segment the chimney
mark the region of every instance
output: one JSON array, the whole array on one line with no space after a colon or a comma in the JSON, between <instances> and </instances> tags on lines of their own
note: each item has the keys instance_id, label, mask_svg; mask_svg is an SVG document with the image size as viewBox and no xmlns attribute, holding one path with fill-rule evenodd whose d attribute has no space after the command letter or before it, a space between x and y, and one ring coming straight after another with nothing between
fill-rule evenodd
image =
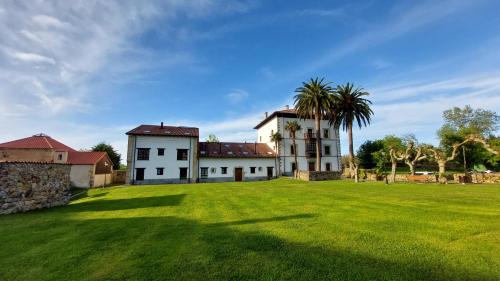
<instances>
[{"instance_id":1,"label":"chimney","mask_svg":"<svg viewBox=\"0 0 500 281\"><path fill-rule=\"evenodd\" d=\"M287 105L285 106L286 110L289 110L289 105Z\"/></svg>"},{"instance_id":2,"label":"chimney","mask_svg":"<svg viewBox=\"0 0 500 281\"><path fill-rule=\"evenodd\" d=\"M164 123L162 121L160 127L162 130L164 127Z\"/></svg>"},{"instance_id":3,"label":"chimney","mask_svg":"<svg viewBox=\"0 0 500 281\"><path fill-rule=\"evenodd\" d=\"M268 112L265 112L265 118L269 117L268 116Z\"/></svg>"}]
</instances>

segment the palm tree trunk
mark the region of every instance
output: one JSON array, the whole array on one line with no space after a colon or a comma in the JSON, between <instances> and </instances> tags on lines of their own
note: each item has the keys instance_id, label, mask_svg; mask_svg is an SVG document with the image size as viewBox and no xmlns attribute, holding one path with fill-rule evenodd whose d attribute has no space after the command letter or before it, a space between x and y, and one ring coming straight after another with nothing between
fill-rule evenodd
<instances>
[{"instance_id":1,"label":"palm tree trunk","mask_svg":"<svg viewBox=\"0 0 500 281\"><path fill-rule=\"evenodd\" d=\"M348 127L348 133L349 151L349 165L350 175L352 179L355 176L354 173L354 156L353 139L352 124L349 124Z\"/></svg>"},{"instance_id":2,"label":"palm tree trunk","mask_svg":"<svg viewBox=\"0 0 500 281\"><path fill-rule=\"evenodd\" d=\"M321 138L320 129L321 131L320 125L321 117L319 112L317 110L315 116L316 137L316 171L321 171Z\"/></svg>"},{"instance_id":3,"label":"palm tree trunk","mask_svg":"<svg viewBox=\"0 0 500 281\"><path fill-rule=\"evenodd\" d=\"M294 176L296 176L298 171L299 171L298 164L297 154L296 139L296 135L294 131L292 134L292 139L294 150L294 157L295 167Z\"/></svg>"}]
</instances>

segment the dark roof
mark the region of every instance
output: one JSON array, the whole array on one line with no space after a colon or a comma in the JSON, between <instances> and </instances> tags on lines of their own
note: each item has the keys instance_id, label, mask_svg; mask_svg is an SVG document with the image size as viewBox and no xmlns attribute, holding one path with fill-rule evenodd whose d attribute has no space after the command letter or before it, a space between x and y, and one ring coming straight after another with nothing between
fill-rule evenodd
<instances>
[{"instance_id":1,"label":"dark roof","mask_svg":"<svg viewBox=\"0 0 500 281\"><path fill-rule=\"evenodd\" d=\"M199 137L199 129L194 127L178 127L172 126L150 125L140 125L140 126L126 133L128 135L164 136L172 136L195 137Z\"/></svg>"},{"instance_id":2,"label":"dark roof","mask_svg":"<svg viewBox=\"0 0 500 281\"><path fill-rule=\"evenodd\" d=\"M211 142L199 142L199 153L200 157L219 158L272 158L276 156L274 152L267 144L261 143L241 143L221 142L217 143Z\"/></svg>"},{"instance_id":3,"label":"dark roof","mask_svg":"<svg viewBox=\"0 0 500 281\"><path fill-rule=\"evenodd\" d=\"M254 129L258 129L264 125L275 117L283 117L296 118L297 116L296 109L285 109L283 110L275 111L267 117L256 126L255 125Z\"/></svg>"},{"instance_id":4,"label":"dark roof","mask_svg":"<svg viewBox=\"0 0 500 281\"><path fill-rule=\"evenodd\" d=\"M59 151L75 151L75 150L59 142L44 134L33 135L33 136L8 142L2 143L0 144L0 148L5 148L26 149L53 149Z\"/></svg>"},{"instance_id":5,"label":"dark roof","mask_svg":"<svg viewBox=\"0 0 500 281\"><path fill-rule=\"evenodd\" d=\"M296 109L292 109L287 109L275 111L270 115L267 117L257 125L254 128L254 129L258 129L267 123L275 117L281 117L296 118L298 117Z\"/></svg>"}]
</instances>

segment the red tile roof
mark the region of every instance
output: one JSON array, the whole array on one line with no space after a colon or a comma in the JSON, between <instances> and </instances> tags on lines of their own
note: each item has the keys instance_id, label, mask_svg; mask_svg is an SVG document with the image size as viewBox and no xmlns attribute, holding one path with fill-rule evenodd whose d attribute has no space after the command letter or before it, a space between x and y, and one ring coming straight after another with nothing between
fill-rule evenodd
<instances>
[{"instance_id":1,"label":"red tile roof","mask_svg":"<svg viewBox=\"0 0 500 281\"><path fill-rule=\"evenodd\" d=\"M140 125L140 126L126 133L128 135L140 135L163 136L173 136L194 137L199 137L199 129L194 127L178 127L172 126L144 125Z\"/></svg>"},{"instance_id":2,"label":"red tile roof","mask_svg":"<svg viewBox=\"0 0 500 281\"><path fill-rule=\"evenodd\" d=\"M73 164L76 165L91 165L95 164L100 161L103 157L107 157L107 153L105 152L87 152L73 151L68 153L68 158L67 163Z\"/></svg>"},{"instance_id":3,"label":"red tile roof","mask_svg":"<svg viewBox=\"0 0 500 281\"><path fill-rule=\"evenodd\" d=\"M43 134L39 134L31 137L25 138L4 143L0 144L0 148L27 149L53 149L58 152L60 151L64 152L68 152L68 156L67 163L77 165L91 165L95 164L104 157L107 157L110 162L109 158L106 152L85 152L77 151L72 148L61 143L53 139L49 136Z\"/></svg>"},{"instance_id":4,"label":"red tile roof","mask_svg":"<svg viewBox=\"0 0 500 281\"><path fill-rule=\"evenodd\" d=\"M275 157L275 153L267 144L261 143L236 143L222 142L218 143L208 142L199 142L199 153L200 157L221 158L271 158Z\"/></svg>"},{"instance_id":5,"label":"red tile roof","mask_svg":"<svg viewBox=\"0 0 500 281\"><path fill-rule=\"evenodd\" d=\"M75 151L75 150L53 139L49 136L43 134L39 134L31 137L25 138L3 143L0 144L0 148L12 148L45 149L54 149L57 151Z\"/></svg>"}]
</instances>

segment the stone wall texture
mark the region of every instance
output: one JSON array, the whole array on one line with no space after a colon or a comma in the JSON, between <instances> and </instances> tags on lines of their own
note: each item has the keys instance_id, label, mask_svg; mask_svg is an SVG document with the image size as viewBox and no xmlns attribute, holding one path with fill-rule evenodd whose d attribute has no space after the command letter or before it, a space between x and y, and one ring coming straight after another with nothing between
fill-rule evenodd
<instances>
[{"instance_id":1,"label":"stone wall texture","mask_svg":"<svg viewBox=\"0 0 500 281\"><path fill-rule=\"evenodd\" d=\"M0 162L0 214L7 214L19 212L25 212L31 210L51 207L68 204L70 197L70 165L63 164L43 163L15 162Z\"/></svg>"},{"instance_id":2,"label":"stone wall texture","mask_svg":"<svg viewBox=\"0 0 500 281\"><path fill-rule=\"evenodd\" d=\"M319 172L315 171L298 171L297 176L298 179L306 181L316 181L333 180L340 179L341 177L341 172L335 171L323 171Z\"/></svg>"},{"instance_id":3,"label":"stone wall texture","mask_svg":"<svg viewBox=\"0 0 500 281\"><path fill-rule=\"evenodd\" d=\"M500 182L500 173L473 173L468 175L472 183L490 183L495 184L493 183L499 184ZM452 175L454 176L454 180L455 182L459 182L459 177L464 177L464 173L459 173Z\"/></svg>"}]
</instances>

